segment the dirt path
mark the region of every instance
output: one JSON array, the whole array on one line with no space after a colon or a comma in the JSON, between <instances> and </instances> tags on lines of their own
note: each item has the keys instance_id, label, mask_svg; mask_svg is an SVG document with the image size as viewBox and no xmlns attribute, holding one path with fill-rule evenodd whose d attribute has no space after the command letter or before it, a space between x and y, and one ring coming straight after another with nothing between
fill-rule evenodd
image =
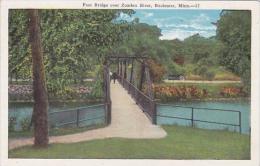
<instances>
[{"instance_id":1,"label":"dirt path","mask_svg":"<svg viewBox=\"0 0 260 166\"><path fill-rule=\"evenodd\" d=\"M113 137L132 138L164 138L167 134L161 127L156 125L152 125L148 118L146 116L135 103L134 101L127 93L123 88L123 87L116 82L116 84L111 83L111 89L112 111L112 119L111 123L108 127L97 129L75 134L62 136L54 136L50 137L50 143L70 143L84 141L89 140L109 138ZM32 138L24 138L22 139L9 139L9 143L8 148L12 149L26 145L30 145L34 143Z\"/></svg>"}]
</instances>

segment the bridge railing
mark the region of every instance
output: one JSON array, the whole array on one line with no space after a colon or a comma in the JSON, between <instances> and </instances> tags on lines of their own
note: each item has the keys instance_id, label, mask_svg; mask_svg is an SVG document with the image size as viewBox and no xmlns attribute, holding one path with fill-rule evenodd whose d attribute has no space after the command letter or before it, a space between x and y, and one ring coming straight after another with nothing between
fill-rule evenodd
<instances>
[{"instance_id":1,"label":"bridge railing","mask_svg":"<svg viewBox=\"0 0 260 166\"><path fill-rule=\"evenodd\" d=\"M151 120L153 124L156 124L156 116L157 118L156 111L156 102L148 96L145 94L140 90L133 84L131 83L127 80L118 75L118 77L117 77L120 84L124 87L134 100L138 106L142 109L143 112L147 114L149 119Z\"/></svg>"},{"instance_id":2,"label":"bridge railing","mask_svg":"<svg viewBox=\"0 0 260 166\"><path fill-rule=\"evenodd\" d=\"M222 125L229 126L238 127L240 133L242 132L241 113L241 111L210 108L209 108L187 107L183 106L168 104L156 103L155 101L145 94L134 85L127 80L120 76L118 76L118 80L119 82L127 91L135 101L138 106L147 114L149 118L153 123L153 124L157 124L157 118L162 117L160 118L180 119L178 120L190 121L191 127L195 127L198 122L202 123L211 124ZM228 113L234 113L234 115L237 115L237 121L235 122L229 122L217 121L213 119L200 117L197 116L196 113L201 111L211 111L217 113L223 112L223 113L227 112ZM188 113L184 115L178 114L180 113L174 114L174 111L171 111L171 114L162 114L162 112L156 107L160 107L162 106L166 106L174 108L172 109L174 110L178 110L179 108L186 109L181 111L183 113Z\"/></svg>"},{"instance_id":3,"label":"bridge railing","mask_svg":"<svg viewBox=\"0 0 260 166\"><path fill-rule=\"evenodd\" d=\"M106 113L107 111L104 104L99 104L97 105L93 105L91 106L74 108L61 111L58 111L50 112L49 115L50 128L69 127L75 127L92 126L98 124L105 124Z\"/></svg>"},{"instance_id":4,"label":"bridge railing","mask_svg":"<svg viewBox=\"0 0 260 166\"><path fill-rule=\"evenodd\" d=\"M243 132L242 131L241 114L241 112L240 111L234 110L228 110L211 108L207 108L191 107L182 106L169 104L164 104L158 103L157 106L161 106L172 107L173 109L174 110L179 108L182 109L186 109L181 111L184 112L190 112L188 116L186 115L181 115L181 116L177 114L175 116L174 114L170 115L162 113L158 113L157 116L158 117L167 118L184 120L189 121L191 122L191 126L194 127L195 127L195 122L199 122L204 123L221 125L237 127L239 128L239 133ZM207 119L203 118L202 119L197 116L195 119L195 113L200 111L212 111L220 113L221 112L226 112L233 113L237 115L237 122L232 123L226 122L222 122L214 120L207 120L208 118ZM172 113L174 113L173 110Z\"/></svg>"}]
</instances>

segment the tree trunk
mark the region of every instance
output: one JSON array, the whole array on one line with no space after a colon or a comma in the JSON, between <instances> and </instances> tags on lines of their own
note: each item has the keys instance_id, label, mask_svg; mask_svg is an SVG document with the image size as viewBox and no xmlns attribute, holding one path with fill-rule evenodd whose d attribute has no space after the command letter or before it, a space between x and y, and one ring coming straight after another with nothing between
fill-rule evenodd
<instances>
[{"instance_id":1,"label":"tree trunk","mask_svg":"<svg viewBox=\"0 0 260 166\"><path fill-rule=\"evenodd\" d=\"M33 91L34 105L33 110L34 118L33 116L34 132L34 145L37 147L46 147L48 144L48 100L46 86L45 74L43 62L43 55L41 43L40 30L40 24L39 20L38 10L32 9L33 10L28 10L29 22L29 38L31 46L32 60L33 82Z\"/></svg>"}]
</instances>

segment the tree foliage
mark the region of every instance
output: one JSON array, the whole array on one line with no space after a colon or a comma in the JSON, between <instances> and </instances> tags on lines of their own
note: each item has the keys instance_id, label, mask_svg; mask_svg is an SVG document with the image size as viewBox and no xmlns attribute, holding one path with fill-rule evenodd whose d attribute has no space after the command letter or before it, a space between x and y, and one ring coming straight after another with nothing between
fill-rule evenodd
<instances>
[{"instance_id":1,"label":"tree foliage","mask_svg":"<svg viewBox=\"0 0 260 166\"><path fill-rule=\"evenodd\" d=\"M220 20L217 23L217 37L224 45L223 49L219 58L221 64L231 71L241 76L245 84L250 85L250 74L251 66L250 68L251 58L251 15L250 11L226 11L222 11Z\"/></svg>"},{"instance_id":2,"label":"tree foliage","mask_svg":"<svg viewBox=\"0 0 260 166\"><path fill-rule=\"evenodd\" d=\"M189 37L184 40L183 45L184 45L185 59L188 62L193 63L197 63L210 66L211 65L216 65L217 63L217 59L214 53L214 50L216 50L216 45L218 45L218 41L214 38L207 38L203 37L198 34L196 34L194 35Z\"/></svg>"},{"instance_id":3,"label":"tree foliage","mask_svg":"<svg viewBox=\"0 0 260 166\"><path fill-rule=\"evenodd\" d=\"M151 59L149 60L147 61L149 62L147 62L150 69L150 73L152 82L158 82L162 81L164 74L165 76L166 71L165 67L161 64Z\"/></svg>"},{"instance_id":4,"label":"tree foliage","mask_svg":"<svg viewBox=\"0 0 260 166\"><path fill-rule=\"evenodd\" d=\"M144 56L149 58L148 62L147 62L150 69L152 81L156 82L161 81L166 72L165 67L161 64L169 63L170 53L166 45L160 43L163 42L159 38L161 35L161 30L156 26L152 26L144 23L140 23L136 19L134 23L132 26L131 31L128 31L128 32L125 39L119 47L114 48L113 53L114 55L121 56L140 56L138 57ZM138 78L140 77L140 73L139 73L141 70L140 66L135 66L135 74L136 72Z\"/></svg>"},{"instance_id":5,"label":"tree foliage","mask_svg":"<svg viewBox=\"0 0 260 166\"><path fill-rule=\"evenodd\" d=\"M134 10L41 10L41 24L45 66L48 90L56 94L60 95L65 93L67 87L71 84L80 82L88 75L90 71L96 71L96 65L100 64L105 56L146 56L159 63L167 70L167 74L183 74L187 73L192 74L198 74L212 77L215 71L209 71L212 73L202 72L205 68L209 68L223 66L227 69L246 80L250 80L250 34L251 24L249 11L223 11L217 25L217 36L206 38L198 34L189 37L182 41L177 39L171 40L160 40L161 30L156 26L140 23L137 18L132 21L120 20L120 14L124 13L130 15L134 14ZM28 34L26 27L27 20L24 14L24 10L11 10L9 16L9 32L10 36L9 41L9 73L10 77L30 78L31 74L31 68L30 49L28 46Z\"/></svg>"},{"instance_id":6,"label":"tree foliage","mask_svg":"<svg viewBox=\"0 0 260 166\"><path fill-rule=\"evenodd\" d=\"M30 51L28 39L28 19L27 14L25 10L20 10L20 12L14 10L10 10L9 17L9 41L8 39L9 45L9 77L18 76L21 78L30 78L31 76L31 64Z\"/></svg>"},{"instance_id":7,"label":"tree foliage","mask_svg":"<svg viewBox=\"0 0 260 166\"><path fill-rule=\"evenodd\" d=\"M44 54L44 63L46 70L46 74L48 90L55 94L59 95L63 94L67 87L74 82L78 82L84 79L88 71L94 70L96 64L101 63L104 58L111 49L123 39L125 34L131 28L131 22L127 22L123 20L118 19L120 13L133 14L133 10L40 10L41 20L41 31ZM31 67L30 50L28 44L27 18L25 14L25 10L10 10L9 20L9 69L9 75L17 75L20 77L25 74L24 78L31 78Z\"/></svg>"},{"instance_id":8,"label":"tree foliage","mask_svg":"<svg viewBox=\"0 0 260 166\"><path fill-rule=\"evenodd\" d=\"M156 55L156 50L157 52L158 47L156 47L159 41L159 37L161 34L159 27L147 25L149 24L135 22L133 26L132 27L131 31L128 32L125 39L120 46L114 49L113 54L123 56L125 55L130 56L147 56L152 57Z\"/></svg>"}]
</instances>

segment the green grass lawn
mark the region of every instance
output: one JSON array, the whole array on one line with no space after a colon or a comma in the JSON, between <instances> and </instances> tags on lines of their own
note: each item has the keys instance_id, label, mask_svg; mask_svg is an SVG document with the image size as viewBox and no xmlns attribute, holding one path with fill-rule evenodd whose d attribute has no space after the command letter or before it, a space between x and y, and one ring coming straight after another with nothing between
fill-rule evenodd
<instances>
[{"instance_id":1,"label":"green grass lawn","mask_svg":"<svg viewBox=\"0 0 260 166\"><path fill-rule=\"evenodd\" d=\"M172 126L162 126L168 134L167 137L160 139L135 139L113 138L76 143L66 144L51 144L47 149L36 149L31 146L23 147L9 151L9 158L73 158L77 159L82 158L92 158L135 159L236 159L250 159L250 140L248 135L243 135L226 131L213 131L202 129L197 129L188 127Z\"/></svg>"},{"instance_id":2,"label":"green grass lawn","mask_svg":"<svg viewBox=\"0 0 260 166\"><path fill-rule=\"evenodd\" d=\"M99 125L91 126L76 128L67 128L51 129L49 131L49 135L52 136L56 136L72 134L83 132L89 130L105 127L107 125L103 124L97 124ZM26 138L33 137L33 131L29 130L31 131L12 131L8 133L8 138Z\"/></svg>"}]
</instances>

